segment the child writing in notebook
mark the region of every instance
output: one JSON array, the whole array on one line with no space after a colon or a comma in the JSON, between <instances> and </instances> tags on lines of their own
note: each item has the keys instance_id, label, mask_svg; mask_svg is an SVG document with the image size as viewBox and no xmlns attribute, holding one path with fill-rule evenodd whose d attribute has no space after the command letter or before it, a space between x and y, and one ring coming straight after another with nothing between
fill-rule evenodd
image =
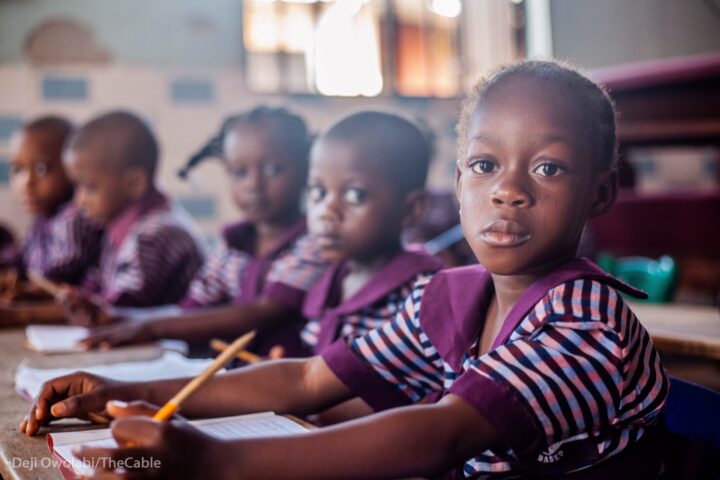
<instances>
[{"instance_id":1,"label":"child writing in notebook","mask_svg":"<svg viewBox=\"0 0 720 480\"><path fill-rule=\"evenodd\" d=\"M299 436L268 439L220 440L202 435L181 420L161 423L137 416L143 405L106 401L138 399L161 405L185 384L178 380L127 384L78 373L50 381L43 388L20 429L31 435L48 420L104 410L117 418L111 429L119 444L134 443L134 448L81 448L76 455L89 460L152 457L161 462L164 476L200 474L221 478L388 478L441 475L452 470L463 477L567 475L571 478L657 478L661 465L652 443L668 390L667 378L650 338L618 292L641 293L602 272L595 264L575 256L585 220L609 211L617 195L615 111L605 91L571 68L551 62L527 61L504 67L479 83L467 100L460 121L456 184L464 233L481 265L448 270L418 282L393 321L358 338L338 340L313 359L272 361L216 376L181 407L187 416L214 416L266 410L303 415L359 395L382 413ZM438 402L416 404L425 396L442 393Z\"/></svg>"},{"instance_id":2,"label":"child writing in notebook","mask_svg":"<svg viewBox=\"0 0 720 480\"><path fill-rule=\"evenodd\" d=\"M202 343L213 337L233 337L253 329L259 329L259 333L249 349L264 356L277 344L287 356L307 355L308 351L298 338L303 325L300 313L305 293L328 266L307 233L306 220L300 209L302 192L306 184L310 136L302 118L283 108L259 106L228 120L217 138L213 138L203 150L222 157L230 174L234 199L244 220L230 225L223 230L223 243L212 253L194 279L180 304L185 310L181 315L137 321L133 319L95 330L85 342L88 347L143 342L159 338L175 338ZM220 145L220 152L208 147Z\"/></svg>"},{"instance_id":3,"label":"child writing in notebook","mask_svg":"<svg viewBox=\"0 0 720 480\"><path fill-rule=\"evenodd\" d=\"M193 276L202 263L203 253L200 233L190 216L158 190L155 184L155 176L158 164L159 148L153 133L142 120L130 112L113 111L97 117L81 127L71 139L64 157L65 166L75 186L75 203L91 220L105 228L105 236L98 270L83 282L84 289L65 288L62 303L72 322L88 326L110 321L107 305L126 307L148 307L175 303L182 298Z\"/></svg>"},{"instance_id":4,"label":"child writing in notebook","mask_svg":"<svg viewBox=\"0 0 720 480\"><path fill-rule=\"evenodd\" d=\"M45 116L30 121L14 134L10 143L11 171L11 187L24 209L34 220L23 242L14 255L6 254L0 257L0 270L14 270L4 278L16 277L24 281L26 271L30 269L54 281L75 284L80 283L89 269L97 263L100 247L101 230L90 222L71 201L73 194L73 187L62 164L63 147L73 131L73 124L64 118L55 116ZM12 286L5 284L4 298L13 297L18 299L38 293L28 283L14 281Z\"/></svg>"}]
</instances>

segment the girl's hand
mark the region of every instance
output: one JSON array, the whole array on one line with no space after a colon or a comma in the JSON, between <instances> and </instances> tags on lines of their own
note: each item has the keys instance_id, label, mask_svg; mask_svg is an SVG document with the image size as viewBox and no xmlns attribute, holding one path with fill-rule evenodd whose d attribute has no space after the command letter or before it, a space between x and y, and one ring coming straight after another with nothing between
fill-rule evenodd
<instances>
[{"instance_id":1,"label":"girl's hand","mask_svg":"<svg viewBox=\"0 0 720 480\"><path fill-rule=\"evenodd\" d=\"M74 417L107 423L110 419L105 410L106 403L111 399L132 400L139 398L137 385L132 383L120 382L83 372L76 372L71 374L50 380L43 384L28 413L19 426L19 430L29 436L33 435L39 430L40 426L57 419Z\"/></svg>"},{"instance_id":2,"label":"girl's hand","mask_svg":"<svg viewBox=\"0 0 720 480\"><path fill-rule=\"evenodd\" d=\"M90 349L94 348L105 349L120 345L146 343L155 339L147 322L141 322L129 320L125 320L109 325L96 327L92 329L88 336L79 342L86 348Z\"/></svg>"},{"instance_id":3,"label":"girl's hand","mask_svg":"<svg viewBox=\"0 0 720 480\"><path fill-rule=\"evenodd\" d=\"M151 477L174 478L216 478L222 475L223 469L222 459L219 463L216 459L228 458L223 454L225 447L222 441L204 434L188 423L182 420L173 420L169 422L158 422L144 416L158 408L141 402L126 404L118 402L108 402L107 412L116 419L112 426L112 433L120 448L103 448L83 447L73 452L80 459L96 467L94 478L142 478Z\"/></svg>"},{"instance_id":4,"label":"girl's hand","mask_svg":"<svg viewBox=\"0 0 720 480\"><path fill-rule=\"evenodd\" d=\"M99 298L85 294L77 289L64 285L58 301L66 316L70 324L91 327L108 324L114 321L108 310L108 306Z\"/></svg>"}]
</instances>

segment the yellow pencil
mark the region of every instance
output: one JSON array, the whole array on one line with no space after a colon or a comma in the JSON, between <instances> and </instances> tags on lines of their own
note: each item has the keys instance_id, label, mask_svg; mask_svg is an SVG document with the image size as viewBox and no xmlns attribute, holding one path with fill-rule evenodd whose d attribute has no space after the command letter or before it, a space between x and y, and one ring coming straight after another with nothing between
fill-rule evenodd
<instances>
[{"instance_id":1,"label":"yellow pencil","mask_svg":"<svg viewBox=\"0 0 720 480\"><path fill-rule=\"evenodd\" d=\"M236 353L236 357L241 360L247 363L256 363L262 360L262 357L253 353L246 351L242 350ZM219 352L223 352L231 345L219 339L212 339L210 342L210 347Z\"/></svg>"},{"instance_id":2,"label":"yellow pencil","mask_svg":"<svg viewBox=\"0 0 720 480\"><path fill-rule=\"evenodd\" d=\"M180 409L182 403L208 380L234 356L241 350L245 348L255 336L255 331L251 331L237 339L216 358L210 366L186 385L153 416L153 420L163 421L167 420Z\"/></svg>"}]
</instances>

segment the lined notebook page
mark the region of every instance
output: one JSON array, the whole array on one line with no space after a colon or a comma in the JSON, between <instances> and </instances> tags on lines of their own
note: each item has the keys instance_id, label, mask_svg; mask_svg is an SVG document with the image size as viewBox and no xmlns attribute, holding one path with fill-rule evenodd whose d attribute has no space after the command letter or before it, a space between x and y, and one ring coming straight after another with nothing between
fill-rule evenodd
<instances>
[{"instance_id":1,"label":"lined notebook page","mask_svg":"<svg viewBox=\"0 0 720 480\"><path fill-rule=\"evenodd\" d=\"M260 438L289 435L301 434L308 431L305 427L285 417L276 415L272 412L264 412L255 414L191 421L191 423L207 434L222 439ZM80 475L90 475L93 471L90 465L85 464L72 455L72 449L78 446L109 447L117 447L116 443L112 437L109 429L49 434L53 445L53 450L65 461L72 465L73 469Z\"/></svg>"}]
</instances>

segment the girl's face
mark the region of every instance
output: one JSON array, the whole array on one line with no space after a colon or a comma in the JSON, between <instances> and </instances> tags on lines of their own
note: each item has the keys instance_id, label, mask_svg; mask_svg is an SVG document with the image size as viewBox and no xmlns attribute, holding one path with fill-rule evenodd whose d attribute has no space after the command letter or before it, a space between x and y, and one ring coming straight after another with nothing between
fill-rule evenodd
<instances>
[{"instance_id":1,"label":"girl's face","mask_svg":"<svg viewBox=\"0 0 720 480\"><path fill-rule=\"evenodd\" d=\"M280 141L268 133L267 129L258 126L246 125L238 125L228 133L224 146L224 151L228 170L232 178L232 186L233 198L249 222L279 222L297 215L299 211L299 199L305 183L304 173L300 165L279 146Z\"/></svg>"},{"instance_id":2,"label":"girl's face","mask_svg":"<svg viewBox=\"0 0 720 480\"><path fill-rule=\"evenodd\" d=\"M464 234L479 261L494 275L542 274L561 262L574 257L586 218L603 213L610 208L615 197L614 176L611 172L601 173L595 170L591 146L578 127L582 122L578 112L558 89L536 81L514 78L497 87L476 107L468 126L465 157L458 160L456 183Z\"/></svg>"},{"instance_id":3,"label":"girl's face","mask_svg":"<svg viewBox=\"0 0 720 480\"><path fill-rule=\"evenodd\" d=\"M13 137L11 144L11 162L12 174L11 185L14 192L21 202L26 211L33 215L49 215L63 202L70 199L72 195L72 187L62 166L60 142L48 133L22 131Z\"/></svg>"},{"instance_id":4,"label":"girl's face","mask_svg":"<svg viewBox=\"0 0 720 480\"><path fill-rule=\"evenodd\" d=\"M400 246L399 239L404 217L403 202L395 192L387 178L372 162L362 161L357 148L346 142L321 139L312 149L308 186L308 219L310 232L316 240L324 258L329 261L352 259L358 261L371 261L379 255L395 251Z\"/></svg>"}]
</instances>

